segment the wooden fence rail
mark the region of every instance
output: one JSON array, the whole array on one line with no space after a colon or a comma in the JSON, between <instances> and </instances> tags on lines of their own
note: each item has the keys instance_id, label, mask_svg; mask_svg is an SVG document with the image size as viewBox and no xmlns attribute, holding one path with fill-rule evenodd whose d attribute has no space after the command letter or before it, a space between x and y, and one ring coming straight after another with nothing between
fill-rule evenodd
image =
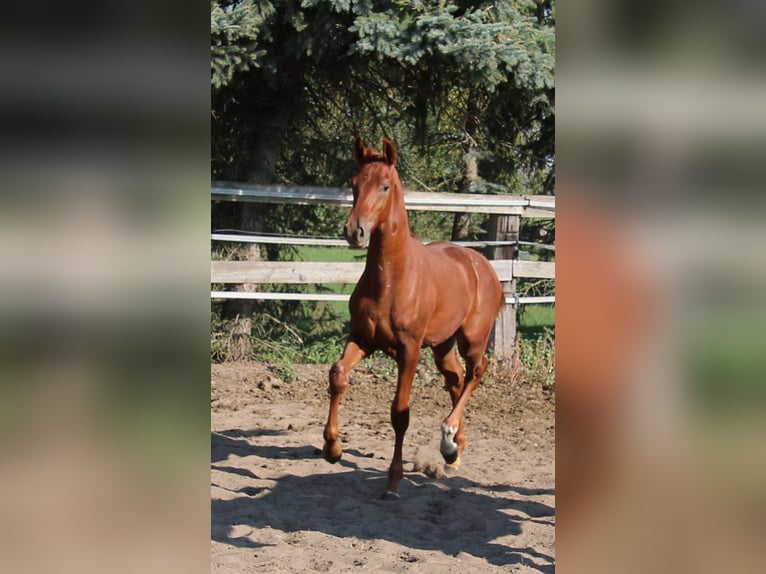
<instances>
[{"instance_id":1,"label":"wooden fence rail","mask_svg":"<svg viewBox=\"0 0 766 574\"><path fill-rule=\"evenodd\" d=\"M516 329L516 310L519 303L554 303L555 297L519 297L516 293L516 278L555 279L555 262L526 261L517 259L518 233L521 218L555 218L555 198L550 196L479 195L417 192L407 192L405 198L406 208L413 210L486 213L490 215L490 240L483 242L472 242L474 247L491 247L494 254L492 263L502 284L506 299L506 305L497 320L494 333L494 353L500 357L510 357L513 352ZM211 261L211 284L355 284L363 272L364 262ZM341 207L351 206L352 196L348 189L311 187L268 186L214 182L211 188L211 201L242 201L264 203L283 203L307 205L335 205ZM211 299L302 300L327 301L347 301L350 295L341 293L292 293L225 291L211 291ZM262 242L323 245L339 245L338 239L276 238L261 238ZM219 234L212 234L212 239L227 241L260 242L258 238Z\"/></svg>"},{"instance_id":2,"label":"wooden fence rail","mask_svg":"<svg viewBox=\"0 0 766 574\"><path fill-rule=\"evenodd\" d=\"M211 261L211 283L241 284L251 283L256 284L268 283L291 284L355 284L360 278L364 268L364 262L312 262L300 261L294 262L272 261ZM511 281L515 278L546 278L553 279L555 275L555 263L547 262L516 260L491 260L501 282Z\"/></svg>"},{"instance_id":3,"label":"wooden fence rail","mask_svg":"<svg viewBox=\"0 0 766 574\"><path fill-rule=\"evenodd\" d=\"M407 209L428 211L489 213L503 215L518 215L530 218L555 218L555 196L524 196L440 193L407 191L404 196ZM211 200L244 201L266 203L281 203L307 205L334 205L342 207L352 206L353 196L349 189L300 186L269 186L249 184L237 184L222 182L213 182L211 189Z\"/></svg>"},{"instance_id":4,"label":"wooden fence rail","mask_svg":"<svg viewBox=\"0 0 766 574\"><path fill-rule=\"evenodd\" d=\"M224 242L247 243L293 245L319 246L330 247L348 247L348 242L340 237L336 238L324 238L289 235L258 235L242 233L211 233L211 240ZM544 243L525 241L503 241L475 240L473 241L458 241L452 242L458 245L477 248L507 246L524 246L539 249L554 251L556 246Z\"/></svg>"}]
</instances>

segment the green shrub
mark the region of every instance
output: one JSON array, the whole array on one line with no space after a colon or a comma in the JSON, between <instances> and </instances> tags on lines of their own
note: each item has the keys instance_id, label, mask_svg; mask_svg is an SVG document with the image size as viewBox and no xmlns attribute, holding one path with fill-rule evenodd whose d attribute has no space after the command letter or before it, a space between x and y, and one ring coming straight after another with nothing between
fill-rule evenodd
<instances>
[{"instance_id":1,"label":"green shrub","mask_svg":"<svg viewBox=\"0 0 766 574\"><path fill-rule=\"evenodd\" d=\"M514 367L513 371L515 379L534 385L539 385L545 390L552 391L555 387L555 350L553 329L545 327L540 336L532 339L518 336L516 344Z\"/></svg>"}]
</instances>

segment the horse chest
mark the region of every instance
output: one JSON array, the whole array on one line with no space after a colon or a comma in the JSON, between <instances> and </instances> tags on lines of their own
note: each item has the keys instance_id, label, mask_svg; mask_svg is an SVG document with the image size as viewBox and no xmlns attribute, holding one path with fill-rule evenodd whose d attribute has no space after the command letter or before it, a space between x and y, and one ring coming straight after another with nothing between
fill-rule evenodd
<instances>
[{"instance_id":1,"label":"horse chest","mask_svg":"<svg viewBox=\"0 0 766 574\"><path fill-rule=\"evenodd\" d=\"M401 340L400 334L404 332L411 334L419 329L413 329L413 322L417 317L416 308L401 298L397 298L392 290L383 296L374 297L365 294L365 288L357 289L352 296L350 308L352 320L352 329L365 341L368 346L385 351L397 347Z\"/></svg>"},{"instance_id":2,"label":"horse chest","mask_svg":"<svg viewBox=\"0 0 766 574\"><path fill-rule=\"evenodd\" d=\"M379 301L355 292L352 298L350 307L353 329L366 340L366 342L380 348L393 339L393 328L390 311L391 307L389 301L383 300Z\"/></svg>"}]
</instances>

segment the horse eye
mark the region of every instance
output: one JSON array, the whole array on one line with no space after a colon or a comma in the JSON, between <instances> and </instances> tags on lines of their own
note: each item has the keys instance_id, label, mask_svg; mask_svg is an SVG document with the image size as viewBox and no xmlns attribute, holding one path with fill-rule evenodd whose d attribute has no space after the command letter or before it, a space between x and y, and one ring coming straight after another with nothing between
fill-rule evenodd
<instances>
[{"instance_id":1,"label":"horse eye","mask_svg":"<svg viewBox=\"0 0 766 574\"><path fill-rule=\"evenodd\" d=\"M390 187L389 184L383 184L383 187L382 185L381 189L383 192L388 192Z\"/></svg>"}]
</instances>

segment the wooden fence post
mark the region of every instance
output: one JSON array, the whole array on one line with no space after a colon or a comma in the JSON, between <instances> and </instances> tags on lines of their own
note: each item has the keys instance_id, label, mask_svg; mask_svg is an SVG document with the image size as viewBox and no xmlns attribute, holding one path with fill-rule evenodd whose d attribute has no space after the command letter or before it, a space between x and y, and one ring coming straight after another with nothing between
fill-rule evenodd
<instances>
[{"instance_id":1,"label":"wooden fence post","mask_svg":"<svg viewBox=\"0 0 766 574\"><path fill-rule=\"evenodd\" d=\"M491 340L494 353L497 358L504 359L509 359L513 357L516 333L517 309L513 304L505 304L496 320ZM518 242L521 216L517 215L498 215L492 214L490 218L489 227L489 240ZM518 259L518 244L490 248L490 259ZM513 276L510 281L502 281L501 285L506 298L513 297L516 291L516 280Z\"/></svg>"}]
</instances>

